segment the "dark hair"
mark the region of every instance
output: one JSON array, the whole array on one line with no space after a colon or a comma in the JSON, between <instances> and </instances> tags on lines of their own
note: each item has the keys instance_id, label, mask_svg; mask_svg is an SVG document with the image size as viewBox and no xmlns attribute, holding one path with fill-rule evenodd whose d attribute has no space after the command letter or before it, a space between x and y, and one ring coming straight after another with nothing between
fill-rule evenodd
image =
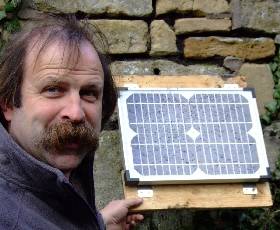
<instances>
[{"instance_id":1,"label":"dark hair","mask_svg":"<svg viewBox=\"0 0 280 230\"><path fill-rule=\"evenodd\" d=\"M117 98L116 91L109 66L109 61L107 53L107 48L108 48L105 37L100 31L97 26L84 20L85 21L78 21L74 15L59 16L47 15L34 28L23 30L15 34L12 38L6 45L2 53L0 61L0 101L2 105L13 107L21 107L21 88L23 77L25 59L27 55L27 51L31 45L40 44L38 55L50 44L54 41L60 40L65 45L65 49L70 49L71 55L67 56L68 60L74 56L76 62L78 61L80 53L79 46L84 41L89 41L93 46L97 52L103 68L104 74L104 79L102 118L102 129L104 128L104 124L108 121L114 110ZM1 110L0 122L6 127L8 126Z\"/></svg>"}]
</instances>

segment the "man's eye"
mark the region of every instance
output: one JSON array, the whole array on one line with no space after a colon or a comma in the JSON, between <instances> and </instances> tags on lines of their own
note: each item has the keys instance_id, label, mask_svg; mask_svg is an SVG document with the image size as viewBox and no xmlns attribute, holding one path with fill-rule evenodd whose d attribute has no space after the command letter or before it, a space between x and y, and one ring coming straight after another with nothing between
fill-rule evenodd
<instances>
[{"instance_id":1,"label":"man's eye","mask_svg":"<svg viewBox=\"0 0 280 230\"><path fill-rule=\"evenodd\" d=\"M93 102L97 100L98 96L98 92L95 91L97 90L83 90L80 92L80 96L84 99L90 102Z\"/></svg>"},{"instance_id":2,"label":"man's eye","mask_svg":"<svg viewBox=\"0 0 280 230\"><path fill-rule=\"evenodd\" d=\"M61 95L63 92L63 88L56 86L48 86L50 87L46 87L43 91L43 93L47 95L47 96L54 97Z\"/></svg>"}]
</instances>

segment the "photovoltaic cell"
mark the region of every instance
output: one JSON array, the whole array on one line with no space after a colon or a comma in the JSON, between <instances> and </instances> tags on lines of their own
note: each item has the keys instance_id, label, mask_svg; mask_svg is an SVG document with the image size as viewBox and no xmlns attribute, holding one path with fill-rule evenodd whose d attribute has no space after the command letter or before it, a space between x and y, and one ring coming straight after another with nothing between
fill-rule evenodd
<instances>
[{"instance_id":1,"label":"photovoltaic cell","mask_svg":"<svg viewBox=\"0 0 280 230\"><path fill-rule=\"evenodd\" d=\"M157 183L187 183L239 181L254 181L268 176L268 165L260 126L257 112L255 99L250 91L234 90L219 90L215 89L201 90L162 90L141 89L121 91L118 103L125 161L125 167L130 177L142 184Z\"/></svg>"}]
</instances>

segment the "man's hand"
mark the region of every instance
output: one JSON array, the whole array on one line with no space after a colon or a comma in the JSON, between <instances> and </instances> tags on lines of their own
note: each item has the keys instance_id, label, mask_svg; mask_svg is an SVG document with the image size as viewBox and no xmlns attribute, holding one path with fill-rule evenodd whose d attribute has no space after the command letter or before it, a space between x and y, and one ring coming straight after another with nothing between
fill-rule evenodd
<instances>
[{"instance_id":1,"label":"man's hand","mask_svg":"<svg viewBox=\"0 0 280 230\"><path fill-rule=\"evenodd\" d=\"M131 226L133 226L137 223L144 219L143 215L139 214L134 214L128 215L129 208L137 206L141 204L142 204L143 200L140 198L137 198L133 199L119 200L111 201L104 209L100 210L100 212L102 216L105 223L106 227L107 230L129 230Z\"/></svg>"}]
</instances>

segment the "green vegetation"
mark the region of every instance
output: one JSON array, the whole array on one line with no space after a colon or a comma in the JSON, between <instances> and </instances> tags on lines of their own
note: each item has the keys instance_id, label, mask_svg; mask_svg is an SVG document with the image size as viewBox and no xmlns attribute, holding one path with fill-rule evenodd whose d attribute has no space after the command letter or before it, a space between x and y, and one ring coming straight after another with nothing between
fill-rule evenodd
<instances>
[{"instance_id":1,"label":"green vegetation","mask_svg":"<svg viewBox=\"0 0 280 230\"><path fill-rule=\"evenodd\" d=\"M274 100L269 103L265 106L266 110L266 112L262 117L261 115L261 120L264 125L269 125L274 120L278 117L280 109L280 63L280 50L278 45L276 52L276 54L274 58L270 64L271 72L272 70L275 85L273 94Z\"/></svg>"},{"instance_id":2,"label":"green vegetation","mask_svg":"<svg viewBox=\"0 0 280 230\"><path fill-rule=\"evenodd\" d=\"M2 48L5 43L5 42L7 39L8 33L13 33L19 30L20 29L20 25L19 21L17 17L17 12L20 6L21 2L21 0L6 0L5 3L4 7L0 10L0 24L2 31L1 29L2 34L0 44L0 48Z\"/></svg>"}]
</instances>

